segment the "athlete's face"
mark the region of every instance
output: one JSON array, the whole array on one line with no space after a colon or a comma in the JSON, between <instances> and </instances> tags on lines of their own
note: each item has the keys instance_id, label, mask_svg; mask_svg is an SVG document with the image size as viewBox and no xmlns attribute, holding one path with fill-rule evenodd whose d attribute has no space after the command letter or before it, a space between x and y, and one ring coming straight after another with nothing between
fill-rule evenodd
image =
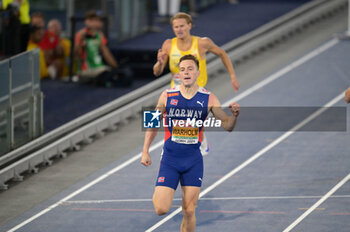
<instances>
[{"instance_id":1,"label":"athlete's face","mask_svg":"<svg viewBox=\"0 0 350 232\"><path fill-rule=\"evenodd\" d=\"M179 72L181 83L186 87L191 87L196 83L200 73L195 62L192 60L183 60L179 65Z\"/></svg>"},{"instance_id":2,"label":"athlete's face","mask_svg":"<svg viewBox=\"0 0 350 232\"><path fill-rule=\"evenodd\" d=\"M185 38L185 37L190 35L190 32L192 25L191 23L187 23L186 19L180 18L178 19L174 19L172 23L172 27L175 35L176 35L176 37L180 39Z\"/></svg>"}]
</instances>

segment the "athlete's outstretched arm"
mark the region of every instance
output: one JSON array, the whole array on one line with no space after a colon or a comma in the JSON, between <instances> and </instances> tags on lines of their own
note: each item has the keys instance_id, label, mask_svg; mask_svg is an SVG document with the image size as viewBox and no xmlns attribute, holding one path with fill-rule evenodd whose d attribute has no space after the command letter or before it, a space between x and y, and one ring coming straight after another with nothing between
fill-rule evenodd
<instances>
[{"instance_id":1,"label":"athlete's outstretched arm","mask_svg":"<svg viewBox=\"0 0 350 232\"><path fill-rule=\"evenodd\" d=\"M157 61L153 67L153 71L154 75L158 77L159 76L163 73L165 66L166 65L169 58L169 54L171 45L171 40L167 39L169 40L164 41L164 42L161 49L158 50L157 57Z\"/></svg>"},{"instance_id":2,"label":"athlete's outstretched arm","mask_svg":"<svg viewBox=\"0 0 350 232\"><path fill-rule=\"evenodd\" d=\"M202 38L202 42L203 42L206 49L210 52L216 55L221 58L222 61L228 71L230 75L232 87L233 87L235 91L238 91L240 85L235 74L235 72L231 61L227 54L223 49L218 46L209 38Z\"/></svg>"},{"instance_id":3,"label":"athlete's outstretched arm","mask_svg":"<svg viewBox=\"0 0 350 232\"><path fill-rule=\"evenodd\" d=\"M213 114L216 119L221 120L221 126L226 130L230 132L233 130L236 124L238 116L240 111L240 107L238 103L230 103L229 106L230 109L232 114L233 115L229 116L224 112L218 99L215 95L211 94L209 98L209 108Z\"/></svg>"},{"instance_id":4,"label":"athlete's outstretched arm","mask_svg":"<svg viewBox=\"0 0 350 232\"><path fill-rule=\"evenodd\" d=\"M151 158L149 153L149 149L151 144L156 136L158 131L158 129L148 129L145 134L144 146L143 147L141 160L141 164L145 165L143 166L147 166L151 165ZM162 116L165 111L165 110L167 95L166 91L164 91L161 95L158 101L158 103L156 107L156 110L158 110L162 113L161 116L162 118Z\"/></svg>"}]
</instances>

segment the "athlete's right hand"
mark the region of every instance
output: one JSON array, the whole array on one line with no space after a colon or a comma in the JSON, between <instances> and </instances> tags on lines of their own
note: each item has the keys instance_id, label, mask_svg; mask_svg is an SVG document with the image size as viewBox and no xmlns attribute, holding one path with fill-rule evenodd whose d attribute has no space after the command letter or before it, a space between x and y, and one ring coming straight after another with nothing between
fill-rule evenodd
<instances>
[{"instance_id":1,"label":"athlete's right hand","mask_svg":"<svg viewBox=\"0 0 350 232\"><path fill-rule=\"evenodd\" d=\"M142 155L141 160L141 164L147 167L148 166L150 166L152 162L151 159L151 158L148 152L146 153L147 152L143 152Z\"/></svg>"},{"instance_id":2,"label":"athlete's right hand","mask_svg":"<svg viewBox=\"0 0 350 232\"><path fill-rule=\"evenodd\" d=\"M157 59L158 61L161 65L165 63L166 61L167 56L166 52L162 51L162 49L159 49L157 55Z\"/></svg>"},{"instance_id":3,"label":"athlete's right hand","mask_svg":"<svg viewBox=\"0 0 350 232\"><path fill-rule=\"evenodd\" d=\"M231 111L233 116L238 117L238 116L240 112L240 105L237 103L230 103L228 107L229 107Z\"/></svg>"}]
</instances>

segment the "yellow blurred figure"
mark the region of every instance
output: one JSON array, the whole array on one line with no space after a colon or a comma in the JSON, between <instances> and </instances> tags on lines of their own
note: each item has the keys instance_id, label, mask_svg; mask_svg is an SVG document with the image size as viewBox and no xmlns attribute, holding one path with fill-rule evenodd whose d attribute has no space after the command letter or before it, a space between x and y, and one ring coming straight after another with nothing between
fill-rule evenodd
<instances>
[{"instance_id":1,"label":"yellow blurred figure","mask_svg":"<svg viewBox=\"0 0 350 232\"><path fill-rule=\"evenodd\" d=\"M27 48L27 50L31 50L37 48L39 48L40 50L40 79L42 79L48 77L49 75L46 62L45 59L44 54L42 50L39 46L39 42L40 42L43 36L44 32L44 28L39 26L34 26L34 24L31 28L30 37Z\"/></svg>"},{"instance_id":2,"label":"yellow blurred figure","mask_svg":"<svg viewBox=\"0 0 350 232\"><path fill-rule=\"evenodd\" d=\"M49 31L54 34L59 38L59 45L62 52L58 55L57 56L56 58L61 60L61 62L63 65L62 77L65 77L69 75L69 61L70 57L71 41L65 38L61 37L62 27L61 23L56 19L53 19L48 22L48 31Z\"/></svg>"}]
</instances>

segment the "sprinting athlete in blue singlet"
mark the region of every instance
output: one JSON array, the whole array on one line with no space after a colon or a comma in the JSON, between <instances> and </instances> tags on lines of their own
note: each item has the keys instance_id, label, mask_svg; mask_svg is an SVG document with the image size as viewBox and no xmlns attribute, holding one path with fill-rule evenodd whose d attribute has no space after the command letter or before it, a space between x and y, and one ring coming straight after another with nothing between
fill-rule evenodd
<instances>
[{"instance_id":1,"label":"sprinting athlete in blue singlet","mask_svg":"<svg viewBox=\"0 0 350 232\"><path fill-rule=\"evenodd\" d=\"M228 131L232 131L236 123L239 112L239 105L236 103L229 104L232 115L228 116L223 110L217 97L203 88L199 87L197 83L197 79L199 75L199 67L198 60L192 55L185 55L180 60L179 65L181 85L178 87L164 91L159 99L156 109L164 115L163 120L165 120L165 139L159 172L153 197L153 202L155 210L158 215L166 214L170 209L175 191L179 183L181 184L182 194L183 220L181 226L181 231L186 232L194 232L196 224L195 210L198 199L203 178L203 161L200 149L203 127L199 124L192 124L197 120L203 122L211 111L217 120L221 120L221 126ZM156 129L151 129L146 132L144 145L142 153L141 163L146 166L151 165L151 160L149 152L149 148L157 133Z\"/></svg>"},{"instance_id":2,"label":"sprinting athlete in blue singlet","mask_svg":"<svg viewBox=\"0 0 350 232\"><path fill-rule=\"evenodd\" d=\"M192 125L187 125L179 126L180 123L186 124L188 120L199 120L204 121L208 114L208 107L210 92L199 86L198 92L190 99L187 99L182 95L179 87L175 87L167 90L167 96L164 120L167 127L165 127L165 136L162 160L156 185L159 186L167 186L176 189L180 180L181 186L201 186L203 175L203 159L199 148L202 140L202 135L203 127L192 127Z\"/></svg>"}]
</instances>

